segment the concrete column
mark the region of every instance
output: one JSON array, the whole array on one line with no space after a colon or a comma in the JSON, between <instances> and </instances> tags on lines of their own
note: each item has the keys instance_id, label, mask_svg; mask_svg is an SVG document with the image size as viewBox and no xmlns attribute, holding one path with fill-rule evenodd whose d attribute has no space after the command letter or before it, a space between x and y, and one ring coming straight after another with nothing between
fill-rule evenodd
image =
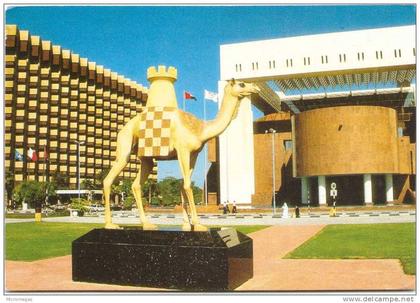
<instances>
[{"instance_id":1,"label":"concrete column","mask_svg":"<svg viewBox=\"0 0 420 303\"><path fill-rule=\"evenodd\" d=\"M231 202L234 201L242 206L251 205L251 199L254 192L255 183L254 180L254 156L253 133L253 117L251 99L246 97L241 100L236 118L232 120L229 126L219 137L220 173L220 196L221 202L228 200ZM219 97L223 98L224 87L226 82L219 80ZM219 109L221 105L219 100Z\"/></svg>"},{"instance_id":2,"label":"concrete column","mask_svg":"<svg viewBox=\"0 0 420 303\"><path fill-rule=\"evenodd\" d=\"M393 184L393 175L391 174L386 174L385 176L386 194L386 201L388 202L392 202L394 201Z\"/></svg>"},{"instance_id":3,"label":"concrete column","mask_svg":"<svg viewBox=\"0 0 420 303\"><path fill-rule=\"evenodd\" d=\"M325 205L327 204L326 197L326 180L325 176L318 176L318 187L319 205Z\"/></svg>"},{"instance_id":4,"label":"concrete column","mask_svg":"<svg viewBox=\"0 0 420 303\"><path fill-rule=\"evenodd\" d=\"M307 204L308 202L308 178L306 177L302 177L301 180L301 203L303 204Z\"/></svg>"},{"instance_id":5,"label":"concrete column","mask_svg":"<svg viewBox=\"0 0 420 303\"><path fill-rule=\"evenodd\" d=\"M364 180L364 199L366 204L371 204L373 200L372 187L372 181L371 174L364 174L363 178Z\"/></svg>"}]
</instances>

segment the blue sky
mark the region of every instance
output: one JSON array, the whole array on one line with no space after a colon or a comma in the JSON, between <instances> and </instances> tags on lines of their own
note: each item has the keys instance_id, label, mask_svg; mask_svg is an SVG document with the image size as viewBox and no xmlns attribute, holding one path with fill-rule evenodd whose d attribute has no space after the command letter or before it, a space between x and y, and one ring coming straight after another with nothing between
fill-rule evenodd
<instances>
[{"instance_id":1,"label":"blue sky","mask_svg":"<svg viewBox=\"0 0 420 303\"><path fill-rule=\"evenodd\" d=\"M216 91L219 78L219 48L221 44L331 32L415 24L416 12L414 5L393 5L287 6L257 6L76 6L58 6L16 7L6 10L6 24L18 24L20 29L27 30L33 35L38 35L45 40L51 40L53 44L59 45L148 87L146 71L149 66L162 64L175 66L178 70L178 80L175 86L179 105L182 106L182 92L186 89L197 97L198 101L188 101L186 110L201 118L203 117L203 89ZM177 162L159 163L159 178L170 176L180 177ZM203 180L204 159L202 151L192 179L201 187ZM207 101L207 118L214 118L217 112L217 104Z\"/></svg>"}]
</instances>

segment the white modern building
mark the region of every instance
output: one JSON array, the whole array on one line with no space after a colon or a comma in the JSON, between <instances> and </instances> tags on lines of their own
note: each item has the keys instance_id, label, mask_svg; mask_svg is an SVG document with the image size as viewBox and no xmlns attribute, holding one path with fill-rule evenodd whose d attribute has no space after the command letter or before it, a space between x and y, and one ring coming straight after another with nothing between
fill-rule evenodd
<instances>
[{"instance_id":1,"label":"white modern building","mask_svg":"<svg viewBox=\"0 0 420 303\"><path fill-rule=\"evenodd\" d=\"M254 150L254 121L252 105L256 106L266 115L282 112L290 112L292 127L301 113L329 107L367 105L393 108L399 117L415 105L416 44L415 25L406 26L370 29L293 37L220 45L220 70L219 95L221 101L225 81L232 78L255 82L261 90L259 96L244 99L241 103L238 115L228 128L219 138L218 153L220 191L218 201L234 201L243 206L252 206L252 198L256 191L255 159ZM308 177L318 178L318 204L326 204L328 189L324 178L335 173L315 176L311 173L307 176L299 170L299 162L296 158L296 138L293 137L293 175L301 180L302 203L307 203ZM350 174L363 176L363 194L367 203L372 200L372 173L361 170ZM386 175L387 201L393 201L392 188L392 175L399 173L398 169L380 172ZM262 160L270 161L271 155L260 155ZM399 132L403 121L399 119L396 123ZM343 175L345 171L340 171L336 175ZM271 171L267 171L267 176L271 175ZM294 128L292 136L296 135Z\"/></svg>"}]
</instances>

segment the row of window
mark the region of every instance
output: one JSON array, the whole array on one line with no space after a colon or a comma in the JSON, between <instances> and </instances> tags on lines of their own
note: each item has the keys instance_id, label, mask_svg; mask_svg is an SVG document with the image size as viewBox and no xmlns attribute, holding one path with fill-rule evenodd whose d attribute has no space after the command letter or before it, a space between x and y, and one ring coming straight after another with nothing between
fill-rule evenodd
<instances>
[{"instance_id":1,"label":"row of window","mask_svg":"<svg viewBox=\"0 0 420 303\"><path fill-rule=\"evenodd\" d=\"M340 53L338 57L340 63L344 63L347 62L347 57L345 53ZM357 52L357 61L365 61L365 52ZM276 69L276 60L268 60L268 69ZM394 58L402 58L402 53L401 49L394 49ZM377 60L383 59L383 54L382 50L375 51L375 56ZM311 65L311 57L304 57L303 62L304 66L308 66ZM328 64L328 55L321 55L321 64ZM285 60L286 67L293 67L293 60L294 59L290 58ZM252 70L259 70L259 64L255 61L251 63ZM235 72L242 72L242 64L235 64ZM416 56L416 48L412 48L413 56Z\"/></svg>"}]
</instances>

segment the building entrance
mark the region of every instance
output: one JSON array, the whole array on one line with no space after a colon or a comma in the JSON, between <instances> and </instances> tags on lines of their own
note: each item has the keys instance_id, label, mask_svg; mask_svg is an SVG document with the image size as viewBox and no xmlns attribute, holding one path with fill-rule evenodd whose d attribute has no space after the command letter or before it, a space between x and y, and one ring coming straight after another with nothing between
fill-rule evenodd
<instances>
[{"instance_id":1,"label":"building entrance","mask_svg":"<svg viewBox=\"0 0 420 303\"><path fill-rule=\"evenodd\" d=\"M353 175L349 176L332 176L326 177L327 200L327 204L332 207L333 201L333 197L331 197L329 191L331 187L331 183L335 182L337 191L336 206L353 205L363 205L364 203L363 175Z\"/></svg>"}]
</instances>

